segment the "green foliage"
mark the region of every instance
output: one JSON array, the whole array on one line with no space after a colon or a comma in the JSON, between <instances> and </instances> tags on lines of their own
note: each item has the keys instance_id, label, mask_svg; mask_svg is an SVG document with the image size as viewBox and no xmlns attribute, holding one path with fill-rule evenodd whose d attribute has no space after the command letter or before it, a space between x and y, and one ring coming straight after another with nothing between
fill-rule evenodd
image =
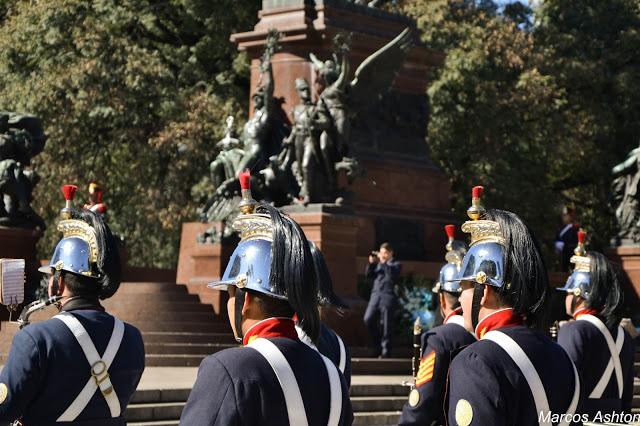
<instances>
[{"instance_id":1,"label":"green foliage","mask_svg":"<svg viewBox=\"0 0 640 426\"><path fill-rule=\"evenodd\" d=\"M431 110L428 132L428 145L434 158L452 180L454 207L462 216L468 204L470 187L479 183L487 187L487 206L511 210L523 216L543 242L550 243L557 228L560 205L567 202L575 202L579 211L579 219L596 237L595 246L606 244L613 231L613 221L608 205L610 170L638 141L640 121L640 52L637 48L639 23L638 3L632 0L605 2L583 0L572 2L546 0L533 17L527 7L517 2L508 5L501 14L491 1L435 0L403 2L404 11L416 18L423 42L446 52L446 59L435 75L428 92Z\"/></svg>"},{"instance_id":2,"label":"green foliage","mask_svg":"<svg viewBox=\"0 0 640 426\"><path fill-rule=\"evenodd\" d=\"M232 32L248 30L255 21L259 5L249 0L208 1L204 0L154 2L150 0L57 0L32 2L15 0L0 3L0 103L3 109L30 112L41 117L49 137L45 151L34 160L34 166L42 178L36 190L33 206L50 225L40 247L41 256L48 256L58 236L54 226L57 213L62 206L60 185L71 182L80 184L79 203L86 201L86 184L95 179L104 185L110 225L127 240L130 257L136 265L175 267L181 222L194 220L198 202L191 197L191 189L207 172L216 141L223 137L225 115L246 111L248 72L246 60L228 40Z\"/></svg>"}]
</instances>

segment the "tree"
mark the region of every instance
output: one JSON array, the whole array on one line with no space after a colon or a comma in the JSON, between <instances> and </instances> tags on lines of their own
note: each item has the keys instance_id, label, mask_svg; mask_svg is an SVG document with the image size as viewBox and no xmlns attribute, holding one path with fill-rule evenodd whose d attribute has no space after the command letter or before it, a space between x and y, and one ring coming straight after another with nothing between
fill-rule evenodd
<instances>
[{"instance_id":1,"label":"tree","mask_svg":"<svg viewBox=\"0 0 640 426\"><path fill-rule=\"evenodd\" d=\"M6 7L6 15L0 35L0 103L4 109L30 112L41 117L49 137L45 151L35 159L34 166L43 179L36 188L34 206L50 225L40 247L42 256L48 256L58 235L53 225L62 203L59 188L64 183L80 183L79 202L85 202L86 184L95 179L105 185L110 225L126 239L132 263L139 265L174 267L176 261L181 222L195 219L196 202L191 195L191 188L207 173L209 161L215 155L214 144L223 135L225 115L246 111L248 66L228 40L229 33L250 28L260 6L251 1L176 1L156 2L144 0L60 0L29 2L16 0Z\"/></svg>"},{"instance_id":2,"label":"tree","mask_svg":"<svg viewBox=\"0 0 640 426\"><path fill-rule=\"evenodd\" d=\"M605 13L609 3L548 1L532 16L529 9L518 2L506 5L501 13L487 1L453 0L404 2L403 9L417 20L423 42L447 52L445 62L437 71L428 90L430 113L427 142L432 155L452 181L454 207L462 216L469 202L469 189L474 183L488 186L487 205L511 210L523 217L550 251L561 203L572 202L577 205L582 223L596 235L596 246L605 244L612 234L613 222L607 205L609 170L637 141L638 109L637 83L637 50L630 52L630 46L637 46L637 8L630 7L633 1L618 0L614 8ZM614 105L622 90L627 90L623 100ZM586 26L581 14L590 16ZM592 82L590 77L597 67L598 71ZM611 70L620 68L619 77Z\"/></svg>"}]
</instances>

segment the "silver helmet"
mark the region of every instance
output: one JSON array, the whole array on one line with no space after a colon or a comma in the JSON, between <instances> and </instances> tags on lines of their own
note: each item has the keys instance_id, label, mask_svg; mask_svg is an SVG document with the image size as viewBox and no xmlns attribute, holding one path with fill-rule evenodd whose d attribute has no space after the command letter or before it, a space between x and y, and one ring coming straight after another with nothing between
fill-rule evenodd
<instances>
[{"instance_id":1,"label":"silver helmet","mask_svg":"<svg viewBox=\"0 0 640 426\"><path fill-rule=\"evenodd\" d=\"M48 274L58 271L63 271L94 278L100 278L101 274L96 266L99 255L99 249L96 232L89 224L81 220L71 219L71 205L77 189L76 185L65 185L62 189L66 202L65 208L61 210L61 219L57 226L58 231L62 232L63 237L58 243L48 265L41 267L38 271Z\"/></svg>"},{"instance_id":2,"label":"silver helmet","mask_svg":"<svg viewBox=\"0 0 640 426\"><path fill-rule=\"evenodd\" d=\"M465 243L454 239L455 231L455 225L450 224L445 226L445 231L448 237L448 241L446 245L447 252L445 256L447 263L440 269L438 281L432 290L434 292L445 291L456 294L461 292L460 282L458 278L460 273L461 267L467 248Z\"/></svg>"},{"instance_id":3,"label":"silver helmet","mask_svg":"<svg viewBox=\"0 0 640 426\"><path fill-rule=\"evenodd\" d=\"M587 299L591 291L590 260L586 253L585 244L586 232L582 230L579 230L578 235L578 244L574 251L574 256L571 257L570 262L574 264L575 267L572 273L568 278L566 284L557 290L573 294Z\"/></svg>"},{"instance_id":4,"label":"silver helmet","mask_svg":"<svg viewBox=\"0 0 640 426\"><path fill-rule=\"evenodd\" d=\"M471 234L470 248L464 257L458 281L471 281L480 284L486 284L496 287L503 287L504 283L504 262L503 251L506 243L502 235L499 223L489 220L481 220L480 218L485 211L480 202L481 196L484 188L480 186L473 187L472 205L467 212L471 220L466 222L462 226L463 231Z\"/></svg>"}]
</instances>

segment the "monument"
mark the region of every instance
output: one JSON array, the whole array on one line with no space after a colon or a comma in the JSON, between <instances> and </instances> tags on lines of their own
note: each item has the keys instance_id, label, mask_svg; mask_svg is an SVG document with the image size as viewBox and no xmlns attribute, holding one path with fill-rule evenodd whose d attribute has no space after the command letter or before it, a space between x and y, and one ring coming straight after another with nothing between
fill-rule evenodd
<instances>
[{"instance_id":1,"label":"monument","mask_svg":"<svg viewBox=\"0 0 640 426\"><path fill-rule=\"evenodd\" d=\"M5 111L0 111L0 258L12 258L25 259L26 282L25 303L34 300L34 293L39 284L40 274L36 271L40 265L36 253L36 245L46 227L43 220L31 207L33 189L40 179L37 172L31 168L31 160L43 150L47 139L39 119L31 115ZM2 319L7 319L7 312L3 311Z\"/></svg>"},{"instance_id":2,"label":"monument","mask_svg":"<svg viewBox=\"0 0 640 426\"><path fill-rule=\"evenodd\" d=\"M203 223L187 223L183 225L177 280L198 293L206 291L204 284L222 275L230 252L232 234L227 222L239 199L238 173L246 168L251 170L255 198L275 204L291 215L324 253L338 294L351 304L354 321L342 319L340 323L350 325L345 337L351 343L363 343L366 334L353 324L360 323L362 302L357 293L357 275L363 271L368 253L381 242L390 241L408 271L435 277L439 268L442 225L456 220L450 211L448 179L429 161L425 139L427 118L426 87L431 70L442 61L443 55L415 42L412 33L413 23L410 19L375 8L346 1L265 0L254 31L232 35L231 39L250 57L252 66L250 118L238 137L232 123L227 122L227 136L219 143L220 153L211 164L212 181L217 184L215 192L202 210ZM217 313L224 312L224 294L213 303ZM329 324L341 330L340 324L329 318Z\"/></svg>"}]
</instances>

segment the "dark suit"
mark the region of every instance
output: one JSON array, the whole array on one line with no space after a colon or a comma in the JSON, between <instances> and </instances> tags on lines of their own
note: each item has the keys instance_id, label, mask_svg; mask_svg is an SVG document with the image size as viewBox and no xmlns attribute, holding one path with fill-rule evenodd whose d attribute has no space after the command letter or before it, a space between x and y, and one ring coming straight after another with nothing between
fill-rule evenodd
<instances>
[{"instance_id":1,"label":"dark suit","mask_svg":"<svg viewBox=\"0 0 640 426\"><path fill-rule=\"evenodd\" d=\"M555 239L556 243L562 242L562 249L559 253L560 257L560 269L564 272L568 271L571 265L570 260L578 243L578 235L579 225L575 224L571 224L567 225L562 225L558 231Z\"/></svg>"},{"instance_id":2,"label":"dark suit","mask_svg":"<svg viewBox=\"0 0 640 426\"><path fill-rule=\"evenodd\" d=\"M91 368L78 342L67 326L57 318L27 326L17 333L13 340L8 361L0 374L0 383L6 384L7 397L0 405L0 420L11 421L22 416L26 425L47 426L57 424L56 420L76 398L91 377ZM108 372L114 389L119 399L122 415L112 419L105 399L100 392L96 391L89 403L72 424L91 426L125 425L124 412L138 384L144 369L144 346L139 330L126 323L121 345ZM114 317L103 311L88 309L83 306L76 308L65 305L64 310L72 313L85 328L100 355L104 353L113 330Z\"/></svg>"},{"instance_id":3,"label":"dark suit","mask_svg":"<svg viewBox=\"0 0 640 426\"><path fill-rule=\"evenodd\" d=\"M391 350L394 322L393 317L396 304L396 299L394 287L400 275L401 268L401 264L393 258L384 263L380 263L368 264L365 271L366 279L373 279L373 286L370 299L364 317L364 321L368 328L372 337L376 350L381 350L382 356L390 356ZM380 331L380 322L382 322L382 334Z\"/></svg>"}]
</instances>

